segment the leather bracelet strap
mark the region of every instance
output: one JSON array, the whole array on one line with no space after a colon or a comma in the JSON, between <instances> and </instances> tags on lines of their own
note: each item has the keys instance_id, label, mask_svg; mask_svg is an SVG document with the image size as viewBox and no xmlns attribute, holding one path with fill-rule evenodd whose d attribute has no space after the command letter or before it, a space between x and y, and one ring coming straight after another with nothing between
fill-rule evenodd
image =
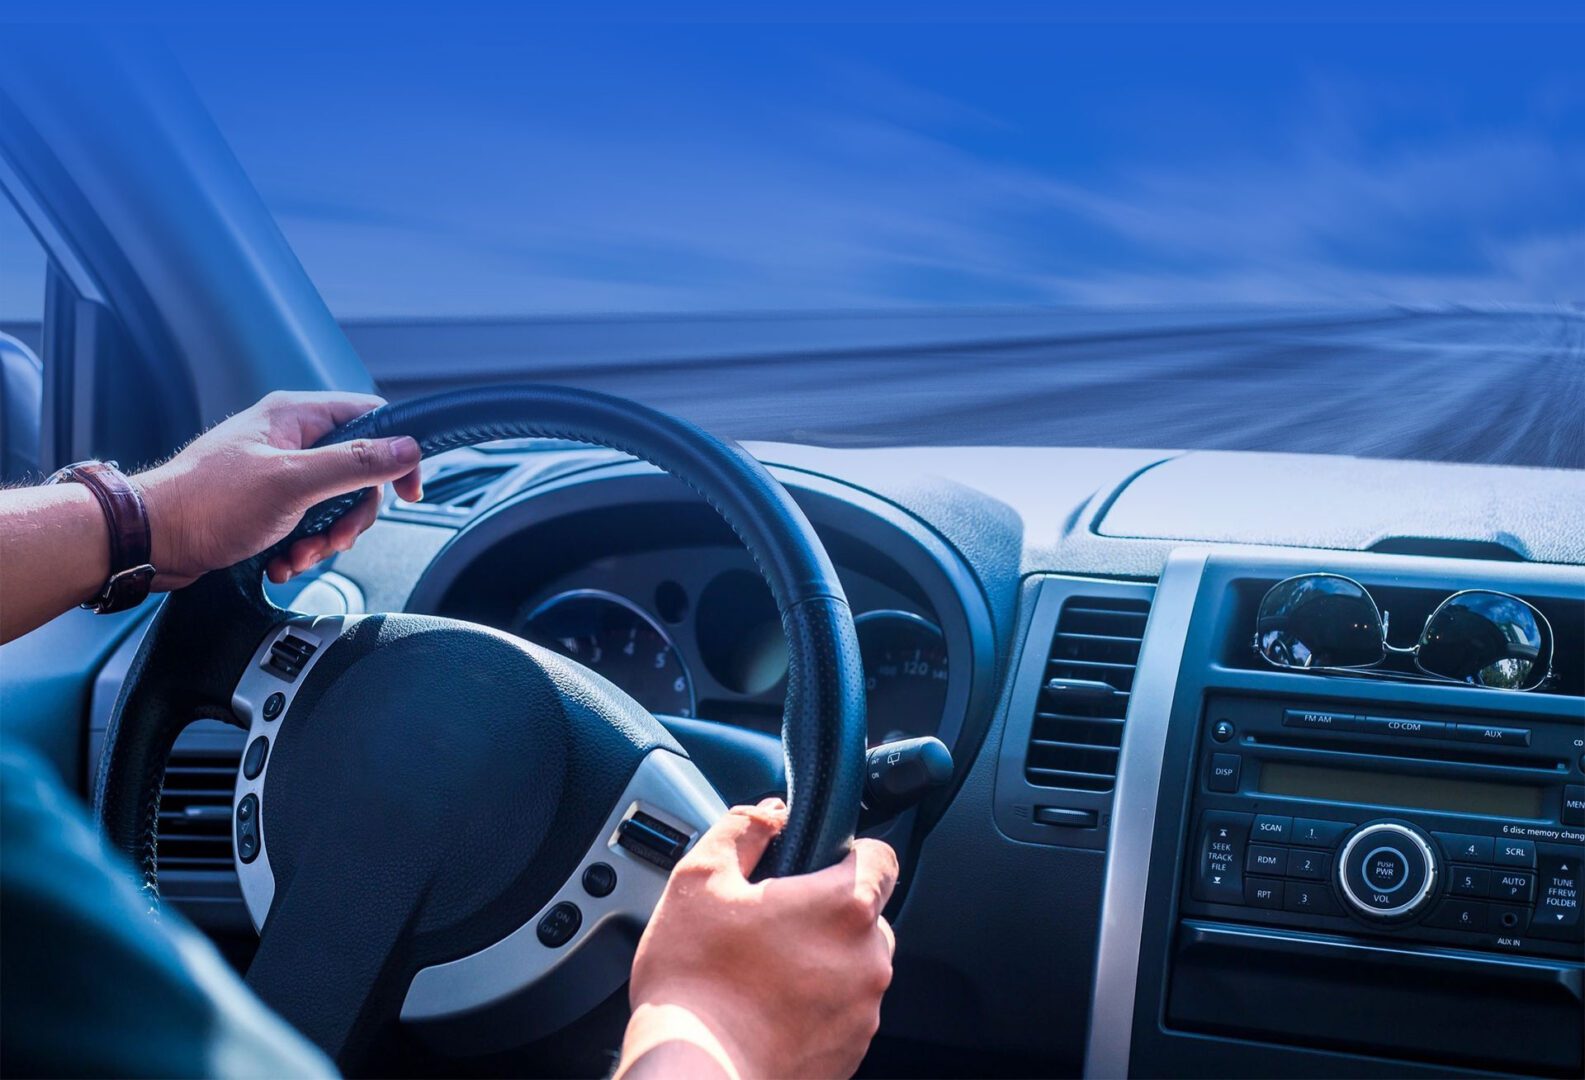
<instances>
[{"instance_id":1,"label":"leather bracelet strap","mask_svg":"<svg viewBox=\"0 0 1585 1080\"><path fill-rule=\"evenodd\" d=\"M99 502L108 526L110 574L103 589L95 598L82 606L104 615L123 611L141 604L148 594L156 571L150 562L152 548L151 529L146 506L140 492L113 462L85 461L66 466L51 476L45 483L77 482L88 488Z\"/></svg>"}]
</instances>

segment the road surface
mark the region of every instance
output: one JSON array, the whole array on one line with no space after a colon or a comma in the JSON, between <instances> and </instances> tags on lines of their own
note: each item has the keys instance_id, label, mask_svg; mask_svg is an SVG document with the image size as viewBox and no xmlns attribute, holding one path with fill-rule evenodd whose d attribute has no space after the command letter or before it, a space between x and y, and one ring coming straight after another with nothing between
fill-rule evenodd
<instances>
[{"instance_id":1,"label":"road surface","mask_svg":"<svg viewBox=\"0 0 1585 1080\"><path fill-rule=\"evenodd\" d=\"M677 318L373 322L348 324L349 335L382 386L395 398L454 385L523 380L574 384L637 398L732 437L832 445L1025 445L1267 450L1585 468L1585 314L1574 312L1418 312L1386 309L1368 312L1189 312Z\"/></svg>"}]
</instances>

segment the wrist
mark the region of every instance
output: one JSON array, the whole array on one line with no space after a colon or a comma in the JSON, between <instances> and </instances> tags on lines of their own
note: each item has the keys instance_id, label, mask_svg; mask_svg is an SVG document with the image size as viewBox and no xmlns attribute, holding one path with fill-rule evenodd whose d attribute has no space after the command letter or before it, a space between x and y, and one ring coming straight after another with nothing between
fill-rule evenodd
<instances>
[{"instance_id":1,"label":"wrist","mask_svg":"<svg viewBox=\"0 0 1585 1080\"><path fill-rule=\"evenodd\" d=\"M180 473L175 463L168 463L135 475L132 479L142 495L149 520L150 532L151 562L157 572L151 587L156 591L169 591L187 584L196 579L204 570L190 566L186 533L189 518L185 511Z\"/></svg>"},{"instance_id":2,"label":"wrist","mask_svg":"<svg viewBox=\"0 0 1585 1080\"><path fill-rule=\"evenodd\" d=\"M751 1015L733 995L722 993L718 987L685 982L649 992L633 1002L633 1019L639 1022L636 1029L630 1022L629 1032L648 1038L669 1033L669 1037L691 1042L701 1040L730 1065L731 1075L744 1078L774 1075L774 1053L764 1044L769 1035L762 1016Z\"/></svg>"},{"instance_id":3,"label":"wrist","mask_svg":"<svg viewBox=\"0 0 1585 1080\"><path fill-rule=\"evenodd\" d=\"M624 1036L621 1059L615 1074L619 1080L646 1080L650 1076L705 1076L718 1075L736 1080L767 1074L753 1066L724 1034L724 1026L700 1009L677 1002L639 1004L634 1008Z\"/></svg>"},{"instance_id":4,"label":"wrist","mask_svg":"<svg viewBox=\"0 0 1585 1080\"><path fill-rule=\"evenodd\" d=\"M77 557L61 560L60 568L68 577L71 602L75 607L88 603L102 590L110 572L110 535L108 522L97 500L87 488L77 484L63 484L37 490L60 509L53 511L62 515L59 533L80 542L71 545L77 549Z\"/></svg>"}]
</instances>

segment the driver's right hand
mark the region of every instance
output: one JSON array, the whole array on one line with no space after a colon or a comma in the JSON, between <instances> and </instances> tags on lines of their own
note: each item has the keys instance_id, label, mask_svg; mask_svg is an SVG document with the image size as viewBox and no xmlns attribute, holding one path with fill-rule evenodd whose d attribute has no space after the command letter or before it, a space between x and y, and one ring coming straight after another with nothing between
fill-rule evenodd
<instances>
[{"instance_id":1,"label":"driver's right hand","mask_svg":"<svg viewBox=\"0 0 1585 1080\"><path fill-rule=\"evenodd\" d=\"M617 1077L689 1075L847 1077L856 1069L878 1027L880 1001L891 980L894 939L882 911L896 884L899 864L891 847L880 841L859 838L843 862L815 873L751 883L749 876L787 819L786 805L775 799L732 809L705 834L675 868L636 953L630 986L632 1013Z\"/></svg>"}]
</instances>

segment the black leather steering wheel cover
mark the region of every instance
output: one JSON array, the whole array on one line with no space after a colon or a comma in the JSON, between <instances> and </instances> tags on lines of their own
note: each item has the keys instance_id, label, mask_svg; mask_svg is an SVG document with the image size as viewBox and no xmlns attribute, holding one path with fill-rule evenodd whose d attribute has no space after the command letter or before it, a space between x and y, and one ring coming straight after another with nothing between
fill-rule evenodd
<instances>
[{"instance_id":1,"label":"black leather steering wheel cover","mask_svg":"<svg viewBox=\"0 0 1585 1080\"><path fill-rule=\"evenodd\" d=\"M563 386L521 384L461 390L380 407L328 434L318 445L403 435L414 437L424 456L498 439L551 438L601 445L650 462L688 485L721 516L750 554L777 603L788 644L789 672L782 733L787 761L789 821L759 867L762 875L776 876L812 872L843 859L854 835L862 788L866 732L862 662L845 595L834 568L811 524L787 491L746 450L683 419L619 397ZM314 506L283 546L327 530L357 503L361 493L351 493Z\"/></svg>"},{"instance_id":2,"label":"black leather steering wheel cover","mask_svg":"<svg viewBox=\"0 0 1585 1080\"><path fill-rule=\"evenodd\" d=\"M139 886L151 910L158 910L157 848L160 799L172 745L183 729L195 719L211 718L242 727L231 709L231 696L239 676L265 634L286 615L262 593L263 557L210 573L160 601L126 675L105 733L104 747L92 783L92 806L108 845L130 860ZM225 627L225 633L216 633L217 622Z\"/></svg>"},{"instance_id":3,"label":"black leather steering wheel cover","mask_svg":"<svg viewBox=\"0 0 1585 1080\"><path fill-rule=\"evenodd\" d=\"M788 690L783 725L789 796L789 822L760 865L760 874L783 876L819 870L844 858L856 826L862 783L866 732L862 665L852 620L838 577L808 520L783 487L747 451L676 417L613 396L564 387L515 385L459 391L382 407L327 435L320 445L405 434L414 437L425 455L496 439L547 437L603 445L649 461L689 485L717 511L749 551L778 604L789 651ZM187 723L203 715L238 722L230 712L230 692L257 643L284 614L262 594L263 555L205 577L168 598L145 636L112 718L94 788L94 806L109 843L132 859L152 907L158 904L156 865L159 797L172 742ZM322 533L357 502L355 493L317 505L276 551L303 536Z\"/></svg>"}]
</instances>

